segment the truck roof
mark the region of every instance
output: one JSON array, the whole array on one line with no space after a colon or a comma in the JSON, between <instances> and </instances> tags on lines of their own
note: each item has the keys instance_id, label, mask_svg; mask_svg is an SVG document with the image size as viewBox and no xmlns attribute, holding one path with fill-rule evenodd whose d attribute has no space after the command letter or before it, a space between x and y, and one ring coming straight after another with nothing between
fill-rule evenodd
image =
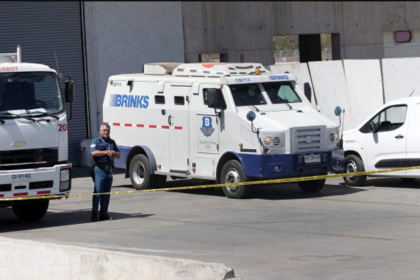
<instances>
[{"instance_id":1,"label":"truck roof","mask_svg":"<svg viewBox=\"0 0 420 280\"><path fill-rule=\"evenodd\" d=\"M196 82L223 83L244 83L245 81L240 78L247 78L246 81L250 83L255 82L282 80L295 80L294 74L283 74L285 75L272 74L261 63L186 63L164 62L158 63L150 63L144 65L144 73L112 75L108 80L117 80L156 81L171 81L192 83ZM264 79L259 78L264 77Z\"/></svg>"},{"instance_id":2,"label":"truck roof","mask_svg":"<svg viewBox=\"0 0 420 280\"><path fill-rule=\"evenodd\" d=\"M0 63L0 73L21 72L30 72L43 71L52 72L56 73L56 71L48 66L42 64L32 63L18 63L12 62L10 63Z\"/></svg>"}]
</instances>

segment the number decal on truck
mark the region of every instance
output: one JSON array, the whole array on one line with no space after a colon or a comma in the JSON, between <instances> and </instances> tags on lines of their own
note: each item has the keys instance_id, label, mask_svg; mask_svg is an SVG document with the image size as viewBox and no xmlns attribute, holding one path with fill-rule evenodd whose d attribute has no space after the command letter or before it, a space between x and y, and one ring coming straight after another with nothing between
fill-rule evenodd
<instances>
[{"instance_id":1,"label":"number decal on truck","mask_svg":"<svg viewBox=\"0 0 420 280\"><path fill-rule=\"evenodd\" d=\"M59 132L63 132L67 131L67 125L65 124L59 124Z\"/></svg>"}]
</instances>

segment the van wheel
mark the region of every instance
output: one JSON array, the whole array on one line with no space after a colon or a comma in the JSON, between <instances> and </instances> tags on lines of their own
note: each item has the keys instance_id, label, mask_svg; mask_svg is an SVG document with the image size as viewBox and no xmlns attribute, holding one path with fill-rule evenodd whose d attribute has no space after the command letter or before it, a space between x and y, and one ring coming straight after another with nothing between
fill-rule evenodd
<instances>
[{"instance_id":1,"label":"van wheel","mask_svg":"<svg viewBox=\"0 0 420 280\"><path fill-rule=\"evenodd\" d=\"M347 155L345 159L346 159L346 172L349 173L357 172L361 172L365 171L364 165L362 159L355 155ZM344 180L347 185L352 186L362 186L366 182L367 176L354 176L350 177L344 177Z\"/></svg>"},{"instance_id":2,"label":"van wheel","mask_svg":"<svg viewBox=\"0 0 420 280\"><path fill-rule=\"evenodd\" d=\"M242 165L236 160L231 160L226 162L221 171L220 180L221 184L226 183L243 182L247 181ZM226 197L238 199L245 198L250 194L250 190L249 186L231 186L229 187L222 187L223 191Z\"/></svg>"},{"instance_id":3,"label":"van wheel","mask_svg":"<svg viewBox=\"0 0 420 280\"><path fill-rule=\"evenodd\" d=\"M16 201L12 208L13 211L18 218L23 221L35 221L41 219L46 213L48 209L49 204L49 200L47 199L44 199L40 200L32 200Z\"/></svg>"},{"instance_id":4,"label":"van wheel","mask_svg":"<svg viewBox=\"0 0 420 280\"><path fill-rule=\"evenodd\" d=\"M326 179L318 179L320 180L315 180L298 182L300 188L305 192L318 192L324 187Z\"/></svg>"},{"instance_id":5,"label":"van wheel","mask_svg":"<svg viewBox=\"0 0 420 280\"><path fill-rule=\"evenodd\" d=\"M151 175L150 169L149 160L145 155L141 154L137 154L131 159L129 171L131 183L136 190L140 190L150 188L155 186L156 177Z\"/></svg>"}]
</instances>

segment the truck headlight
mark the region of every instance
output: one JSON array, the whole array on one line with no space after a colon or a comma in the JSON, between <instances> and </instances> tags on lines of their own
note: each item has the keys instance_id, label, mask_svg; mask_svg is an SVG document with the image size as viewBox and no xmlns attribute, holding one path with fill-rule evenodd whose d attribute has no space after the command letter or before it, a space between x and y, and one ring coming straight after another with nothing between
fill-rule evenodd
<instances>
[{"instance_id":1,"label":"truck headlight","mask_svg":"<svg viewBox=\"0 0 420 280\"><path fill-rule=\"evenodd\" d=\"M273 140L272 141L272 137L268 136L266 136L263 141L266 146L267 144L267 146L272 144Z\"/></svg>"},{"instance_id":2,"label":"truck headlight","mask_svg":"<svg viewBox=\"0 0 420 280\"><path fill-rule=\"evenodd\" d=\"M335 142L339 140L339 133L337 132L331 132L329 136L329 140L331 143Z\"/></svg>"},{"instance_id":3,"label":"truck headlight","mask_svg":"<svg viewBox=\"0 0 420 280\"><path fill-rule=\"evenodd\" d=\"M282 139L279 137L274 137L273 140L273 145L276 146L281 146L282 144Z\"/></svg>"},{"instance_id":4,"label":"truck headlight","mask_svg":"<svg viewBox=\"0 0 420 280\"><path fill-rule=\"evenodd\" d=\"M60 172L60 192L69 191L71 188L71 175L70 169L61 169Z\"/></svg>"},{"instance_id":5,"label":"truck headlight","mask_svg":"<svg viewBox=\"0 0 420 280\"><path fill-rule=\"evenodd\" d=\"M70 173L69 169L62 169L60 172L60 182L67 181L71 180L70 179Z\"/></svg>"}]
</instances>

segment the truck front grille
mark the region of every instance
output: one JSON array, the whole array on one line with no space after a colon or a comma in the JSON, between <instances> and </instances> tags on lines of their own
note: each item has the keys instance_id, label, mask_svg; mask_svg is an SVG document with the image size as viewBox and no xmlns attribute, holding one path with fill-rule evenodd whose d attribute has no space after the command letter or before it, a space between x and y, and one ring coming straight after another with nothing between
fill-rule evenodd
<instances>
[{"instance_id":1,"label":"truck front grille","mask_svg":"<svg viewBox=\"0 0 420 280\"><path fill-rule=\"evenodd\" d=\"M47 167L52 166L58 162L58 148L43 148L41 149L20 150L8 151L0 151L0 170L11 170L28 168Z\"/></svg>"},{"instance_id":2,"label":"truck front grille","mask_svg":"<svg viewBox=\"0 0 420 280\"><path fill-rule=\"evenodd\" d=\"M315 151L323 149L325 140L323 136L325 136L325 127L308 127L304 128L298 128L294 129L293 142L293 152L304 152Z\"/></svg>"}]
</instances>

